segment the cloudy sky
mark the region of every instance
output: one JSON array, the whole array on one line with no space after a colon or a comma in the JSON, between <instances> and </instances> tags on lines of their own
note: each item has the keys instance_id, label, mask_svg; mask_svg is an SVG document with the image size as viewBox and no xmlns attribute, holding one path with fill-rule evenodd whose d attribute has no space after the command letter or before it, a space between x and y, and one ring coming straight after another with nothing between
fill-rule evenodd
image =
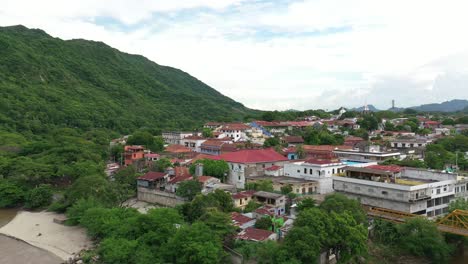
<instances>
[{"instance_id":1,"label":"cloudy sky","mask_svg":"<svg viewBox=\"0 0 468 264\"><path fill-rule=\"evenodd\" d=\"M352 107L370 103L381 109L389 108L394 98L397 106L410 106L453 99L468 99L468 0L394 0L390 1L368 0L199 0L87 0L74 1L54 0L0 0L0 26L22 24L28 27L43 29L51 35L65 39L82 38L101 41L128 53L141 54L158 63L182 69L226 95L250 107L260 109L335 109L342 105Z\"/></svg>"}]
</instances>

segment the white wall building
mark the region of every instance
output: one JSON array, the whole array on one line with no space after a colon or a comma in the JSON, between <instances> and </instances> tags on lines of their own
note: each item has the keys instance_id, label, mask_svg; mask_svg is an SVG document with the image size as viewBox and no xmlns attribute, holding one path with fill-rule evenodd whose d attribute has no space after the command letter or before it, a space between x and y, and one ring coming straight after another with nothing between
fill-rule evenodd
<instances>
[{"instance_id":1,"label":"white wall building","mask_svg":"<svg viewBox=\"0 0 468 264\"><path fill-rule=\"evenodd\" d=\"M317 193L322 194L328 193L333 191L332 182L332 176L342 172L342 168L345 167L345 164L337 160L322 160L310 159L312 160L288 163L284 165L284 175L290 177L299 178L307 180L312 180L318 182L318 186Z\"/></svg>"}]
</instances>

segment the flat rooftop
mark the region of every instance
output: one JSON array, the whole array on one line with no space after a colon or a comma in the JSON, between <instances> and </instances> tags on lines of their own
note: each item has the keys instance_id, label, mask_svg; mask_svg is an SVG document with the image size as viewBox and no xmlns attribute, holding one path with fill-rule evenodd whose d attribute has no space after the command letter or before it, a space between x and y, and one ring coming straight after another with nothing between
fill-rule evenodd
<instances>
[{"instance_id":1,"label":"flat rooftop","mask_svg":"<svg viewBox=\"0 0 468 264\"><path fill-rule=\"evenodd\" d=\"M291 177L285 176L253 176L251 177L246 177L247 180L271 180L274 182L289 183L293 184L294 183L304 183L317 182L313 180L307 180L300 178Z\"/></svg>"}]
</instances>

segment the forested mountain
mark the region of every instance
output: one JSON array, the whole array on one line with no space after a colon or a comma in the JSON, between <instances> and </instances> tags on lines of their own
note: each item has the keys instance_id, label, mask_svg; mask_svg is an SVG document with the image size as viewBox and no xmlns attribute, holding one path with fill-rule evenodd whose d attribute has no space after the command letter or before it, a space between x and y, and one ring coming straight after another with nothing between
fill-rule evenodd
<instances>
[{"instance_id":1,"label":"forested mountain","mask_svg":"<svg viewBox=\"0 0 468 264\"><path fill-rule=\"evenodd\" d=\"M253 111L225 96L181 70L156 64L142 56L123 53L103 43L79 39L66 41L52 37L40 30L26 28L22 26L0 27L0 120L2 126L21 131L39 132L50 126L57 126L87 129L104 127L116 131L126 133L142 127L160 129L193 128L208 120L241 120Z\"/></svg>"},{"instance_id":2,"label":"forested mountain","mask_svg":"<svg viewBox=\"0 0 468 264\"><path fill-rule=\"evenodd\" d=\"M256 111L249 109L225 96L181 70L159 65L141 56L126 54L99 42L80 40L65 41L48 35L43 31L19 26L0 28L0 179L5 178L17 182L22 186L33 186L42 182L65 183L83 176L103 175L104 163L108 156L109 139L144 129L155 135L165 129L193 129L208 121L241 121L249 115L258 115Z\"/></svg>"}]
</instances>

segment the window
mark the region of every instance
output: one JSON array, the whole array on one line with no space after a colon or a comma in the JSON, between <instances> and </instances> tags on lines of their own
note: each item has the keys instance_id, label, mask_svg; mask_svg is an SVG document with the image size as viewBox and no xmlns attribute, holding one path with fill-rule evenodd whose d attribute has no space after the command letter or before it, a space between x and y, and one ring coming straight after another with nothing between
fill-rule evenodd
<instances>
[{"instance_id":1,"label":"window","mask_svg":"<svg viewBox=\"0 0 468 264\"><path fill-rule=\"evenodd\" d=\"M444 185L443 191L446 192L447 191L447 187L445 186Z\"/></svg>"},{"instance_id":2,"label":"window","mask_svg":"<svg viewBox=\"0 0 468 264\"><path fill-rule=\"evenodd\" d=\"M380 192L383 194L381 195L388 195L388 193L389 192L385 191Z\"/></svg>"},{"instance_id":3,"label":"window","mask_svg":"<svg viewBox=\"0 0 468 264\"><path fill-rule=\"evenodd\" d=\"M442 191L438 188L436 191L436 194L440 194L441 192Z\"/></svg>"},{"instance_id":4,"label":"window","mask_svg":"<svg viewBox=\"0 0 468 264\"><path fill-rule=\"evenodd\" d=\"M332 169L332 173L335 174L335 169Z\"/></svg>"},{"instance_id":5,"label":"window","mask_svg":"<svg viewBox=\"0 0 468 264\"><path fill-rule=\"evenodd\" d=\"M238 179L240 182L241 180L241 176L239 174Z\"/></svg>"},{"instance_id":6,"label":"window","mask_svg":"<svg viewBox=\"0 0 468 264\"><path fill-rule=\"evenodd\" d=\"M355 189L357 191L361 190L360 189L360 187L356 186Z\"/></svg>"},{"instance_id":7,"label":"window","mask_svg":"<svg viewBox=\"0 0 468 264\"><path fill-rule=\"evenodd\" d=\"M441 205L441 198L436 198L435 200L435 204L436 206Z\"/></svg>"},{"instance_id":8,"label":"window","mask_svg":"<svg viewBox=\"0 0 468 264\"><path fill-rule=\"evenodd\" d=\"M238 165L238 169L241 169L241 165Z\"/></svg>"},{"instance_id":9,"label":"window","mask_svg":"<svg viewBox=\"0 0 468 264\"><path fill-rule=\"evenodd\" d=\"M265 164L262 164L262 168L265 168Z\"/></svg>"},{"instance_id":10,"label":"window","mask_svg":"<svg viewBox=\"0 0 468 264\"><path fill-rule=\"evenodd\" d=\"M297 170L297 173L300 173L300 170Z\"/></svg>"},{"instance_id":11,"label":"window","mask_svg":"<svg viewBox=\"0 0 468 264\"><path fill-rule=\"evenodd\" d=\"M313 170L311 169L310 168L309 173L312 175L313 174Z\"/></svg>"},{"instance_id":12,"label":"window","mask_svg":"<svg viewBox=\"0 0 468 264\"><path fill-rule=\"evenodd\" d=\"M304 174L307 174L307 168L304 168Z\"/></svg>"},{"instance_id":13,"label":"window","mask_svg":"<svg viewBox=\"0 0 468 264\"><path fill-rule=\"evenodd\" d=\"M368 191L370 193L374 193L374 189L373 188L369 188Z\"/></svg>"}]
</instances>

